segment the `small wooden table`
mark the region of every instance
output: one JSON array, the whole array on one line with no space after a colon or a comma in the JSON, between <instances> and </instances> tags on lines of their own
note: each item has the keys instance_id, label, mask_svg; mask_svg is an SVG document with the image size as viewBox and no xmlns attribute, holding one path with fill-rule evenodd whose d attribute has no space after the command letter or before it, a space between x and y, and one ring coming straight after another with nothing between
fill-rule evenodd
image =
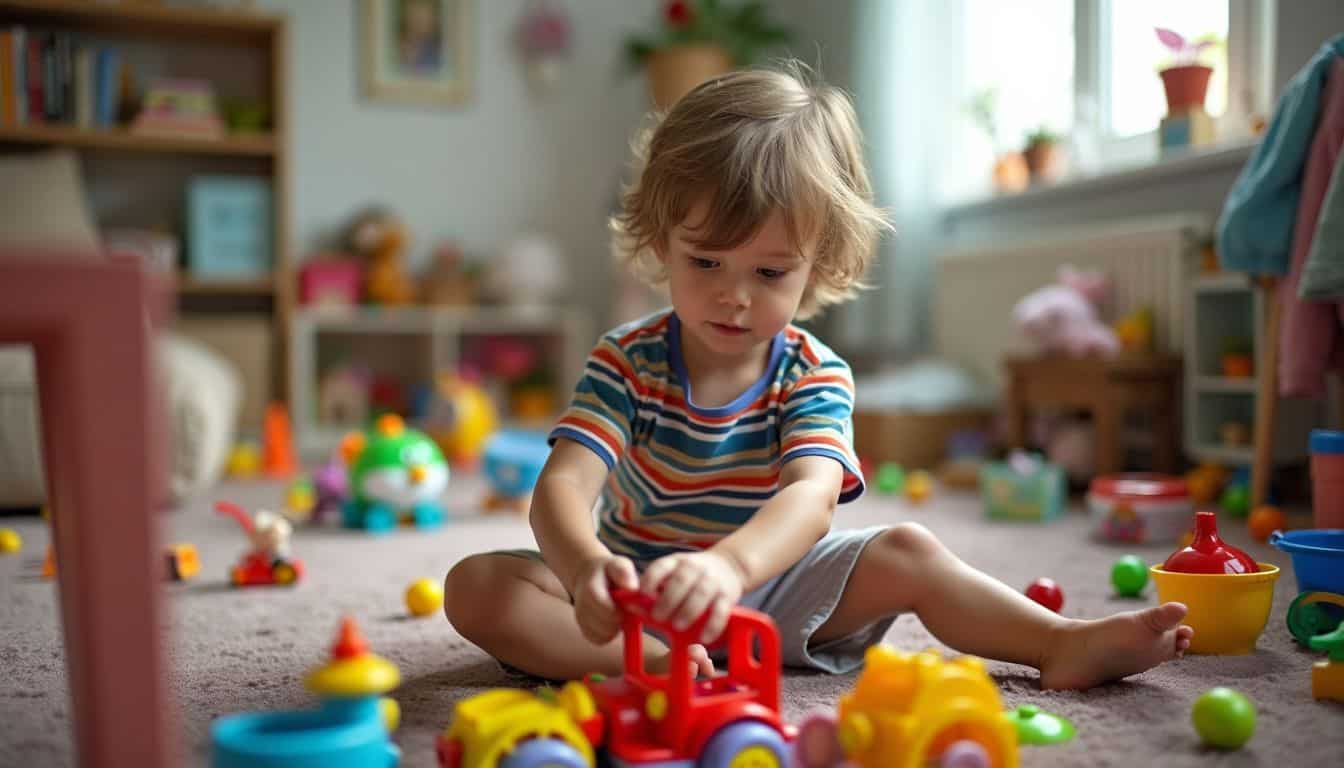
<instances>
[{"instance_id":1,"label":"small wooden table","mask_svg":"<svg viewBox=\"0 0 1344 768\"><path fill-rule=\"evenodd\" d=\"M1177 356L1124 354L1113 358L1052 356L1034 357L1010 357L1005 360L1006 377L1007 439L1010 447L1021 448L1026 446L1028 416L1031 408L1047 406L1079 409L1088 412L1093 420L1096 437L1096 473L1100 475L1122 471L1122 422L1127 411L1138 410L1148 412L1153 424L1153 469L1172 474L1179 470L1180 440L1181 359Z\"/></svg>"}]
</instances>

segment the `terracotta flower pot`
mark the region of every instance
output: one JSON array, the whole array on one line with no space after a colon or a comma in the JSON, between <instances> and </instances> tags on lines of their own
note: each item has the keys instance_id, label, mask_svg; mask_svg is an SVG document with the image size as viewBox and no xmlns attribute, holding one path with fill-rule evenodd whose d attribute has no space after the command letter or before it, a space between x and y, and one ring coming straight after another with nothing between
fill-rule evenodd
<instances>
[{"instance_id":1,"label":"terracotta flower pot","mask_svg":"<svg viewBox=\"0 0 1344 768\"><path fill-rule=\"evenodd\" d=\"M656 107L661 110L669 109L674 103L696 86L714 77L734 70L734 63L728 52L718 46L697 44L671 47L659 49L650 55L647 62L647 70L651 95Z\"/></svg>"},{"instance_id":2,"label":"terracotta flower pot","mask_svg":"<svg viewBox=\"0 0 1344 768\"><path fill-rule=\"evenodd\" d=\"M1062 168L1062 151L1056 142L1038 142L1027 146L1023 153L1030 176L1033 182L1057 180Z\"/></svg>"},{"instance_id":3,"label":"terracotta flower pot","mask_svg":"<svg viewBox=\"0 0 1344 768\"><path fill-rule=\"evenodd\" d=\"M993 172L994 187L996 191L1009 193L1023 191L1029 186L1030 176L1026 161L1022 153L1018 152L1008 152L999 156L996 160Z\"/></svg>"},{"instance_id":4,"label":"terracotta flower pot","mask_svg":"<svg viewBox=\"0 0 1344 768\"><path fill-rule=\"evenodd\" d=\"M1201 65L1187 65L1164 69L1160 73L1164 86L1169 114L1177 114L1191 108L1198 108L1203 106L1213 68Z\"/></svg>"},{"instance_id":5,"label":"terracotta flower pot","mask_svg":"<svg viewBox=\"0 0 1344 768\"><path fill-rule=\"evenodd\" d=\"M1224 354L1221 359L1221 367L1224 376L1230 378L1250 378L1253 374L1253 360L1249 354Z\"/></svg>"}]
</instances>

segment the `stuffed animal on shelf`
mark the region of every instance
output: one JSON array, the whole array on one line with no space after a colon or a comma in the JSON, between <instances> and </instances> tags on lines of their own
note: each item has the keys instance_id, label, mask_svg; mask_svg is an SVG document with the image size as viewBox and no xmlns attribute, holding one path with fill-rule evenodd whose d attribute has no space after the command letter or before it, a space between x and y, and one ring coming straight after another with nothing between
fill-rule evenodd
<instances>
[{"instance_id":1,"label":"stuffed animal on shelf","mask_svg":"<svg viewBox=\"0 0 1344 768\"><path fill-rule=\"evenodd\" d=\"M416 287L406 272L405 263L406 251L409 245L409 233L403 223L385 210L374 208L361 213L353 222L347 235L348 247L368 262L364 277L366 299L373 303L389 305L406 305L416 301Z\"/></svg>"},{"instance_id":2,"label":"stuffed animal on shelf","mask_svg":"<svg viewBox=\"0 0 1344 768\"><path fill-rule=\"evenodd\" d=\"M1014 308L1013 317L1016 326L1046 352L1061 352L1076 356L1094 354L1113 355L1120 349L1119 341L1114 331L1101 321L1098 310L1109 288L1109 282L1102 273L1080 271L1066 265L1058 271L1058 283L1041 288L1020 300Z\"/></svg>"}]
</instances>

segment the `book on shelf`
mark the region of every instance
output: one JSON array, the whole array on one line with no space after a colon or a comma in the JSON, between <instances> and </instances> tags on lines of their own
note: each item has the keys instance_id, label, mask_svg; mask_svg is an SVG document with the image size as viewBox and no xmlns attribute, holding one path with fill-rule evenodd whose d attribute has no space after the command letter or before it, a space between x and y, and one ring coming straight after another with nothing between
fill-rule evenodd
<instances>
[{"instance_id":1,"label":"book on shelf","mask_svg":"<svg viewBox=\"0 0 1344 768\"><path fill-rule=\"evenodd\" d=\"M30 124L62 124L85 128L107 128L117 124L122 80L122 58L116 47L78 43L73 35L62 32L52 32L15 25L0 29L0 125L11 126Z\"/></svg>"}]
</instances>

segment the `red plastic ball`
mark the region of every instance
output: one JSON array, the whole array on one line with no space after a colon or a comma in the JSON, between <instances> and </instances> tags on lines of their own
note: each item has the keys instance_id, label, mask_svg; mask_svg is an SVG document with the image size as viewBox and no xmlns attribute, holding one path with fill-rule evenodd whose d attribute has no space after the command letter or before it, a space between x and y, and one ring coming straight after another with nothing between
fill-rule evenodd
<instances>
[{"instance_id":1,"label":"red plastic ball","mask_svg":"<svg viewBox=\"0 0 1344 768\"><path fill-rule=\"evenodd\" d=\"M1046 577L1042 577L1033 581L1025 590L1026 596L1045 607L1057 613L1062 609L1064 598L1063 592L1055 581Z\"/></svg>"}]
</instances>

